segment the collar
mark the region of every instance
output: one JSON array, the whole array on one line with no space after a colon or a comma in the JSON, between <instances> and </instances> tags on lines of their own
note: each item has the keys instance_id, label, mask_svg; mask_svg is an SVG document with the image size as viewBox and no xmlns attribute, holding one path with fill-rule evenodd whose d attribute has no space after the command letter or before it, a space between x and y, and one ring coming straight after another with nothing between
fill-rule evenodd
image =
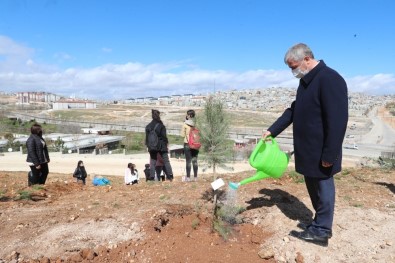
<instances>
[{"instance_id":1,"label":"collar","mask_svg":"<svg viewBox=\"0 0 395 263\"><path fill-rule=\"evenodd\" d=\"M301 78L300 84L302 82L307 85L311 82L321 69L322 69L327 66L326 65L323 60L319 60L319 62L308 74Z\"/></svg>"}]
</instances>

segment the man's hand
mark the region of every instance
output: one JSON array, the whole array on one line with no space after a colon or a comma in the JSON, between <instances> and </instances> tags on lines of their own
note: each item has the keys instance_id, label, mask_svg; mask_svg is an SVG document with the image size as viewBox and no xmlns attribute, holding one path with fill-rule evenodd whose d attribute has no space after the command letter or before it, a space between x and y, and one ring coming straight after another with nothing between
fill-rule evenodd
<instances>
[{"instance_id":1,"label":"man's hand","mask_svg":"<svg viewBox=\"0 0 395 263\"><path fill-rule=\"evenodd\" d=\"M322 161L322 166L326 168L330 167L334 164L324 161Z\"/></svg>"},{"instance_id":2,"label":"man's hand","mask_svg":"<svg viewBox=\"0 0 395 263\"><path fill-rule=\"evenodd\" d=\"M265 139L272 134L271 133L270 131L265 131L264 133L263 131L262 138L263 140L267 140Z\"/></svg>"}]
</instances>

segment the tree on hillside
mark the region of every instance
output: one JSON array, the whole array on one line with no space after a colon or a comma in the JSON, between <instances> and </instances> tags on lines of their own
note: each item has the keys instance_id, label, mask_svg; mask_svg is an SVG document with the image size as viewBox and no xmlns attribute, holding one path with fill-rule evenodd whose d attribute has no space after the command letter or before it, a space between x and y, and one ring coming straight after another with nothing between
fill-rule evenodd
<instances>
[{"instance_id":1,"label":"tree on hillside","mask_svg":"<svg viewBox=\"0 0 395 263\"><path fill-rule=\"evenodd\" d=\"M230 121L229 117L225 111L223 103L211 96L206 102L204 109L198 120L198 125L200 132L200 139L205 156L202 158L208 167L213 167L214 181L216 178L216 168L221 167L228 168L224 163L229 162L232 150L229 146L227 137L227 133L229 129Z\"/></svg>"}]
</instances>

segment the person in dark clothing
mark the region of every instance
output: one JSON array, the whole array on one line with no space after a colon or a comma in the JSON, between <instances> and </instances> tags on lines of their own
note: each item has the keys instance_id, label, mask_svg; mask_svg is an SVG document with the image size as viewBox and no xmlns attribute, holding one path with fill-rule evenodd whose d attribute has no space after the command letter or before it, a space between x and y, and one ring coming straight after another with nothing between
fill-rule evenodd
<instances>
[{"instance_id":1,"label":"person in dark clothing","mask_svg":"<svg viewBox=\"0 0 395 263\"><path fill-rule=\"evenodd\" d=\"M312 51L307 45L300 43L290 48L286 54L284 60L291 70L294 76L300 79L295 101L291 105L268 129L263 135L264 140L269 135L275 137L293 123L293 134L296 171L304 176L305 182L315 213L310 222L301 222L297 225L304 231L291 231L290 234L302 240L324 246L328 246L328 239L331 238L335 203L335 188L333 175L341 171L342 153L342 145L348 121L348 94L346 82L336 71L326 66L323 60L315 60Z\"/></svg>"},{"instance_id":2,"label":"person in dark clothing","mask_svg":"<svg viewBox=\"0 0 395 263\"><path fill-rule=\"evenodd\" d=\"M74 176L77 180L77 184L81 180L84 185L86 184L86 180L87 174L84 164L82 160L80 160L79 162L78 160L77 166L73 174L73 178Z\"/></svg>"},{"instance_id":3,"label":"person in dark clothing","mask_svg":"<svg viewBox=\"0 0 395 263\"><path fill-rule=\"evenodd\" d=\"M145 130L146 134L146 138L145 142L148 148L148 138L150 131L154 130L158 137L159 141L158 150L148 150L150 155L150 178L151 180L155 178L155 172L158 153L159 153L163 160L164 166L166 173L167 179L171 182L173 179L173 173L168 154L168 140L166 130L166 128L160 118L160 111L153 109L152 112L152 121L146 126Z\"/></svg>"},{"instance_id":4,"label":"person in dark clothing","mask_svg":"<svg viewBox=\"0 0 395 263\"><path fill-rule=\"evenodd\" d=\"M31 171L31 175L29 178L28 185L39 184L45 184L49 171L48 164L50 160L46 143L43 137L43 131L41 125L36 123L31 126L31 134L26 142L27 152L27 158L26 160L30 167Z\"/></svg>"},{"instance_id":5,"label":"person in dark clothing","mask_svg":"<svg viewBox=\"0 0 395 263\"><path fill-rule=\"evenodd\" d=\"M145 164L145 166L144 173L146 178L146 182L150 180L151 179L150 176L150 164Z\"/></svg>"}]
</instances>

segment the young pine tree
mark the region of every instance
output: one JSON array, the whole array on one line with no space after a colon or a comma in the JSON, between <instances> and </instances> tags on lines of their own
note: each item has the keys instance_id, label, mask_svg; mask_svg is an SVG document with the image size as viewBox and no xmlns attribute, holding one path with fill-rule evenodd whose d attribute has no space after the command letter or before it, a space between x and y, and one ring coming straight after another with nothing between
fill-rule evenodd
<instances>
[{"instance_id":1,"label":"young pine tree","mask_svg":"<svg viewBox=\"0 0 395 263\"><path fill-rule=\"evenodd\" d=\"M228 115L225 111L223 103L211 96L207 101L203 111L199 119L200 141L202 145L202 149L206 155L202 158L208 167L213 167L214 181L216 178L216 168L219 167L229 168L224 164L230 161L231 151L228 141L228 134L230 122Z\"/></svg>"}]
</instances>

